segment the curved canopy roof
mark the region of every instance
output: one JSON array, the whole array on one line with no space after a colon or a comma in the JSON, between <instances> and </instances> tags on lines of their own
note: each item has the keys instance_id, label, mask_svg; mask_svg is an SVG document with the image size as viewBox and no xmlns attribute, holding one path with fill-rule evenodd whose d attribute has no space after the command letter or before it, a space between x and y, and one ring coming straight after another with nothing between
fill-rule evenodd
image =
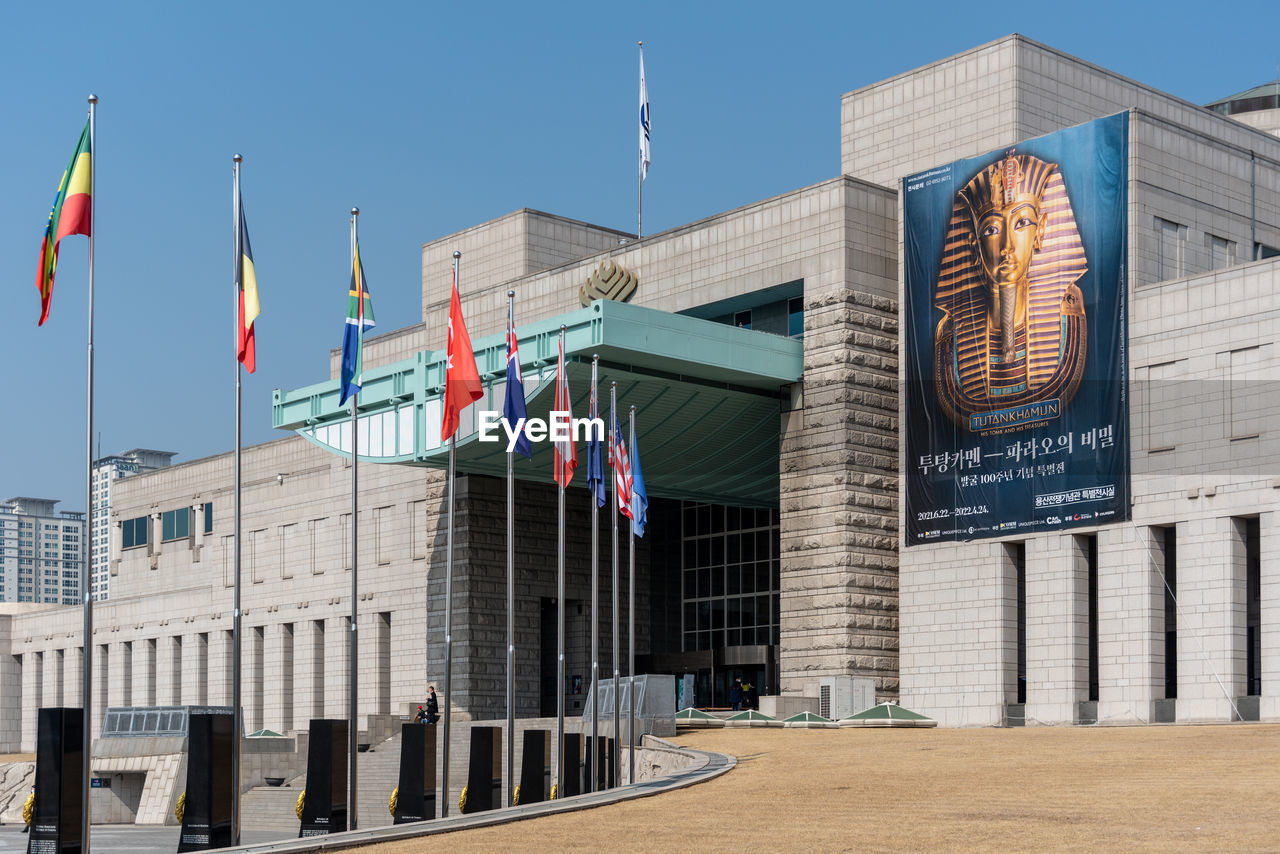
<instances>
[{"instance_id":1,"label":"curved canopy roof","mask_svg":"<svg viewBox=\"0 0 1280 854\"><path fill-rule=\"evenodd\" d=\"M619 418L625 436L630 407L636 407L636 432L648 494L653 496L754 506L778 505L779 430L784 386L799 381L804 366L801 341L624 303L600 299L587 308L518 328L528 416L546 419L553 406L558 332L564 323L573 416L587 416L592 355L598 355L602 417L608 418L609 390L616 381ZM437 467L447 466L447 447L440 442L445 352L424 350L411 359L365 371L360 401L360 460ZM501 427L495 432L500 441L482 442L476 426L479 409L500 411L505 389L505 337L500 334L477 339L473 346L487 395L464 412L457 439L456 469L460 472L505 476L506 446ZM330 451L346 455L350 453L349 410L338 407L338 381L332 380L301 389L275 392L272 421L277 428L293 430ZM552 450L549 442L535 443L532 461L516 456L515 473L521 479L552 482ZM579 442L579 465L572 485L586 487L586 445Z\"/></svg>"}]
</instances>

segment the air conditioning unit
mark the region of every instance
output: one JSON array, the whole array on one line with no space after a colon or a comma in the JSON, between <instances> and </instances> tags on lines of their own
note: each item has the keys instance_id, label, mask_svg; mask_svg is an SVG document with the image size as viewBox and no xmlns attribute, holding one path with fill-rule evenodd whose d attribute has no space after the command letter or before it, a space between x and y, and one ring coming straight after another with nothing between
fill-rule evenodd
<instances>
[{"instance_id":1,"label":"air conditioning unit","mask_svg":"<svg viewBox=\"0 0 1280 854\"><path fill-rule=\"evenodd\" d=\"M832 720L839 720L862 711L875 705L875 682L873 678L848 676L830 676L819 678L819 714Z\"/></svg>"}]
</instances>

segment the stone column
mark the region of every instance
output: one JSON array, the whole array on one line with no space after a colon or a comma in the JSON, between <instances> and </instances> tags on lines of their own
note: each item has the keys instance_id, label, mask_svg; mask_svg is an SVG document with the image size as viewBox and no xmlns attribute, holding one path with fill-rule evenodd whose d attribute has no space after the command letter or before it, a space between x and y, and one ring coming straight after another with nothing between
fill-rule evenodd
<instances>
[{"instance_id":1,"label":"stone column","mask_svg":"<svg viewBox=\"0 0 1280 854\"><path fill-rule=\"evenodd\" d=\"M207 633L198 633L186 634L183 639L183 682L182 689L183 703L190 705L208 705L209 645Z\"/></svg>"},{"instance_id":2,"label":"stone column","mask_svg":"<svg viewBox=\"0 0 1280 854\"><path fill-rule=\"evenodd\" d=\"M1072 724L1076 719L1077 703L1088 699L1088 557L1082 536L1045 534L1027 541L1026 584L1027 723Z\"/></svg>"},{"instance_id":3,"label":"stone column","mask_svg":"<svg viewBox=\"0 0 1280 854\"><path fill-rule=\"evenodd\" d=\"M311 718L324 718L325 672L325 622L309 618L295 623L294 680L294 720L292 727L300 731L307 731Z\"/></svg>"},{"instance_id":4,"label":"stone column","mask_svg":"<svg viewBox=\"0 0 1280 854\"><path fill-rule=\"evenodd\" d=\"M21 726L21 752L35 753L37 744L38 708L45 704L43 697L43 662L44 654L40 652L25 652L22 657L22 688L23 704Z\"/></svg>"},{"instance_id":5,"label":"stone column","mask_svg":"<svg viewBox=\"0 0 1280 854\"><path fill-rule=\"evenodd\" d=\"M324 709L326 718L349 718L349 663L350 623L349 616L329 617L326 622L325 645Z\"/></svg>"},{"instance_id":6,"label":"stone column","mask_svg":"<svg viewBox=\"0 0 1280 854\"><path fill-rule=\"evenodd\" d=\"M0 684L6 687L0 694L0 753L15 753L20 752L22 718L24 705L29 699L25 689L25 676L22 657L10 654L10 623L8 617L0 617Z\"/></svg>"},{"instance_id":7,"label":"stone column","mask_svg":"<svg viewBox=\"0 0 1280 854\"><path fill-rule=\"evenodd\" d=\"M182 639L180 635L167 635L159 638L157 644L156 677L156 705L164 706L181 704L184 675L182 671ZM174 630L166 626L165 631Z\"/></svg>"},{"instance_id":8,"label":"stone column","mask_svg":"<svg viewBox=\"0 0 1280 854\"><path fill-rule=\"evenodd\" d=\"M132 685L129 672L131 665L129 658L127 644L117 642L109 645L108 650L107 673L107 705L115 707L131 706Z\"/></svg>"},{"instance_id":9,"label":"stone column","mask_svg":"<svg viewBox=\"0 0 1280 854\"><path fill-rule=\"evenodd\" d=\"M157 704L157 696L159 644L158 640L153 638L139 638L134 643L134 652L135 656L133 670L134 684L133 688L134 704L140 706L152 706Z\"/></svg>"},{"instance_id":10,"label":"stone column","mask_svg":"<svg viewBox=\"0 0 1280 854\"><path fill-rule=\"evenodd\" d=\"M109 702L111 657L109 644L95 644L93 648L92 670L93 682L92 687L91 731L92 737L96 739L100 734ZM77 671L83 667L83 657L79 656Z\"/></svg>"},{"instance_id":11,"label":"stone column","mask_svg":"<svg viewBox=\"0 0 1280 854\"><path fill-rule=\"evenodd\" d=\"M246 734L264 728L264 670L265 644L263 626L246 626L242 621L242 664L241 691L244 708L244 723Z\"/></svg>"},{"instance_id":12,"label":"stone column","mask_svg":"<svg viewBox=\"0 0 1280 854\"><path fill-rule=\"evenodd\" d=\"M268 625L266 638L267 650L267 661L264 669L266 721L266 726L285 733L294 727L294 632L293 623Z\"/></svg>"},{"instance_id":13,"label":"stone column","mask_svg":"<svg viewBox=\"0 0 1280 854\"><path fill-rule=\"evenodd\" d=\"M232 672L233 638L231 630L219 629L210 632L209 642L208 693L208 701L210 705L221 706L231 706L233 697Z\"/></svg>"},{"instance_id":14,"label":"stone column","mask_svg":"<svg viewBox=\"0 0 1280 854\"><path fill-rule=\"evenodd\" d=\"M1164 590L1163 575L1165 564L1163 539L1154 528L1129 525L1102 527L1098 533L1098 576L1099 722L1147 722L1152 721L1153 701L1164 696Z\"/></svg>"},{"instance_id":15,"label":"stone column","mask_svg":"<svg viewBox=\"0 0 1280 854\"><path fill-rule=\"evenodd\" d=\"M780 650L781 690L788 695L816 694L820 676L847 675L874 677L878 697L898 697L898 548L897 472L898 380L896 294L896 231L891 193L848 178L804 197L798 204L795 238L821 249L800 261L795 272L804 280L804 370L802 395L793 393L782 427L780 454L781 549Z\"/></svg>"},{"instance_id":16,"label":"stone column","mask_svg":"<svg viewBox=\"0 0 1280 854\"><path fill-rule=\"evenodd\" d=\"M1004 722L1006 704L1016 702L1017 634L1016 629L1016 573L1002 543L980 542L965 544L923 545L912 549L910 567L901 574L901 703L906 707L929 716L945 726L998 726Z\"/></svg>"},{"instance_id":17,"label":"stone column","mask_svg":"<svg viewBox=\"0 0 1280 854\"><path fill-rule=\"evenodd\" d=\"M1178 683L1177 718L1179 722L1202 721L1230 721L1233 716L1232 701L1243 694L1245 677L1245 548L1243 532L1230 516L1195 520L1178 524L1178 570L1176 596L1179 604L1178 621Z\"/></svg>"},{"instance_id":18,"label":"stone column","mask_svg":"<svg viewBox=\"0 0 1280 854\"><path fill-rule=\"evenodd\" d=\"M1263 569L1260 579L1262 697L1260 703L1260 720L1280 721L1280 573L1273 570L1276 565L1275 557L1280 554L1280 514L1273 512L1260 513L1260 551Z\"/></svg>"}]
</instances>

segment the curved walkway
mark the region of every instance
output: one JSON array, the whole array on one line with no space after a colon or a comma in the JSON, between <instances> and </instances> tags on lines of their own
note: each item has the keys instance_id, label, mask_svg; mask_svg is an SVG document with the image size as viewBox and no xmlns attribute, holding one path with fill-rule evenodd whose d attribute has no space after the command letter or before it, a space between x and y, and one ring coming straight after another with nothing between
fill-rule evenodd
<instances>
[{"instance_id":1,"label":"curved walkway","mask_svg":"<svg viewBox=\"0 0 1280 854\"><path fill-rule=\"evenodd\" d=\"M461 815L425 822L352 831L319 837L249 845L223 850L253 854L272 852L279 854L305 854L353 849L376 843L402 841L471 829L511 823L548 815L573 812L651 796L680 789L713 779L731 770L736 764L735 757L666 743L670 747L695 758L691 766L672 775L627 786L550 801L467 815Z\"/></svg>"}]
</instances>

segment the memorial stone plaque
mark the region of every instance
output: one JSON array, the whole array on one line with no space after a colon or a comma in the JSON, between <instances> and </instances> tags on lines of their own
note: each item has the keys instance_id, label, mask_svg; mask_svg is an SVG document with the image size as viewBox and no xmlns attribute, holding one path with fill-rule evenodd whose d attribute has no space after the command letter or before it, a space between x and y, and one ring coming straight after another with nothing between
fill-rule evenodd
<instances>
[{"instance_id":1,"label":"memorial stone plaque","mask_svg":"<svg viewBox=\"0 0 1280 854\"><path fill-rule=\"evenodd\" d=\"M466 801L462 811L465 815L493 809L501 803L502 728L486 726L472 726Z\"/></svg>"},{"instance_id":2,"label":"memorial stone plaque","mask_svg":"<svg viewBox=\"0 0 1280 854\"><path fill-rule=\"evenodd\" d=\"M431 820L436 817L436 750L437 726L430 724L404 723L402 727L402 738L397 802L394 817L394 824Z\"/></svg>"},{"instance_id":3,"label":"memorial stone plaque","mask_svg":"<svg viewBox=\"0 0 1280 854\"><path fill-rule=\"evenodd\" d=\"M563 790L557 793L558 798L582 794L582 746L583 736L578 733L564 733L564 762L565 766L563 775L564 783Z\"/></svg>"},{"instance_id":4,"label":"memorial stone plaque","mask_svg":"<svg viewBox=\"0 0 1280 854\"><path fill-rule=\"evenodd\" d=\"M27 854L79 854L82 850L81 830L82 810L83 708L40 708L38 712L37 755L34 809L27 844Z\"/></svg>"},{"instance_id":5,"label":"memorial stone plaque","mask_svg":"<svg viewBox=\"0 0 1280 854\"><path fill-rule=\"evenodd\" d=\"M202 851L234 845L232 829L234 798L234 778L232 765L233 732L234 720L231 714L220 713L192 712L189 718L186 794L178 852Z\"/></svg>"},{"instance_id":6,"label":"memorial stone plaque","mask_svg":"<svg viewBox=\"0 0 1280 854\"><path fill-rule=\"evenodd\" d=\"M309 734L306 795L298 838L311 837L346 831L347 821L348 721L344 720L313 719L310 723Z\"/></svg>"},{"instance_id":7,"label":"memorial stone plaque","mask_svg":"<svg viewBox=\"0 0 1280 854\"><path fill-rule=\"evenodd\" d=\"M551 733L546 730L530 730L523 732L523 746L521 763L520 796L519 801L521 805L546 801L547 793L547 782L550 775L551 763L550 759L551 741Z\"/></svg>"}]
</instances>

